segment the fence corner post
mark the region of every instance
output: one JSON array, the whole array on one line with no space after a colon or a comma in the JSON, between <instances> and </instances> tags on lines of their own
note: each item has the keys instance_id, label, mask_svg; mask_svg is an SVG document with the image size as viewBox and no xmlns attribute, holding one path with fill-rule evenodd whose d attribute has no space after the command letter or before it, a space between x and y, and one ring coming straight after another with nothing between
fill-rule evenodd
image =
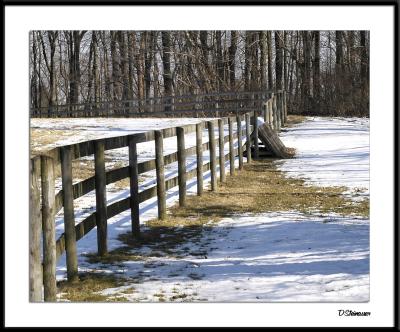
<instances>
[{"instance_id":1,"label":"fence corner post","mask_svg":"<svg viewBox=\"0 0 400 332\"><path fill-rule=\"evenodd\" d=\"M52 302L56 301L57 286L56 285L56 250L55 227L55 187L54 164L54 160L50 157L43 155L41 157L41 175L42 197L42 216L43 238L43 273L44 295L44 301L48 302Z\"/></svg>"},{"instance_id":2,"label":"fence corner post","mask_svg":"<svg viewBox=\"0 0 400 332\"><path fill-rule=\"evenodd\" d=\"M29 302L42 302L42 288L43 282L41 258L41 246L42 224L40 203L40 192L39 185L40 173L39 175L40 167L40 158L36 157L30 160L30 209L29 232Z\"/></svg>"}]
</instances>

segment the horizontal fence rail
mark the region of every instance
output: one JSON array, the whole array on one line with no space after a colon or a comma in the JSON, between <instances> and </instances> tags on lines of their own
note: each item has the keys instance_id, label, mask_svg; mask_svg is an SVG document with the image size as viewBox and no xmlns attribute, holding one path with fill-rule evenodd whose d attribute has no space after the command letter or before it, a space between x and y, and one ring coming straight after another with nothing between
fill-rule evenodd
<instances>
[{"instance_id":1,"label":"horizontal fence rail","mask_svg":"<svg viewBox=\"0 0 400 332\"><path fill-rule=\"evenodd\" d=\"M257 136L258 116L263 116L265 122L278 131L284 124L287 114L285 92L280 92L275 94L267 94L259 109L251 112L186 125L115 137L92 140L55 148L31 159L30 184L30 301L42 301L42 286L44 286L44 301L56 301L56 263L62 254L66 251L67 277L69 281L78 280L78 265L76 243L97 226L97 251L100 256L107 254L107 220L127 210L131 210L132 236L138 236L140 228L139 204L153 197L157 197L159 219L164 219L166 214L166 192L170 189L179 186L179 204L183 207L186 203L186 188L188 180L197 178L197 194L202 195L204 172L211 171L211 191L217 190L217 176L221 182L226 182L225 163L228 162L231 176L235 174L235 157L239 158L239 170L243 168L243 157L245 151L248 164L252 159L252 154L258 157L258 141ZM73 184L72 176L72 161L88 156L95 156L94 176ZM74 201L94 190L96 197L95 211L76 224L75 220ZM104 151L128 147L129 159L129 166L105 170ZM108 204L106 186L129 177L130 196ZM137 151L137 144L155 141L155 159L138 162ZM156 184L139 191L138 179L139 175L152 170L156 171ZM177 152L164 155L163 150L164 138L177 137ZM55 216L63 207L64 231L58 239L55 238ZM164 167L178 161L178 175L171 178L165 179ZM62 189L55 193L55 167L61 167ZM185 147L185 135L196 133L196 146ZM186 159L195 155L196 168L186 169ZM209 151L210 159L207 163L203 161L203 151ZM209 142L202 142L203 131L208 130ZM229 152L225 154L224 146L228 142ZM228 125L228 135L223 134ZM43 255L41 255L41 243L43 243ZM215 139L215 130L220 134ZM215 153L218 145L219 155ZM234 148L234 140L238 144ZM219 174L216 173L219 164Z\"/></svg>"},{"instance_id":2,"label":"horizontal fence rail","mask_svg":"<svg viewBox=\"0 0 400 332\"><path fill-rule=\"evenodd\" d=\"M144 99L103 101L99 102L90 102L78 104L58 105L51 105L44 107L30 109L30 113L31 117L121 117L166 116L171 117L185 115L193 117L216 116L226 116L233 113L238 113L242 114L248 112L261 109L262 103L273 95L272 91L264 90L266 91L246 91L213 93L197 95L186 95L168 96Z\"/></svg>"}]
</instances>

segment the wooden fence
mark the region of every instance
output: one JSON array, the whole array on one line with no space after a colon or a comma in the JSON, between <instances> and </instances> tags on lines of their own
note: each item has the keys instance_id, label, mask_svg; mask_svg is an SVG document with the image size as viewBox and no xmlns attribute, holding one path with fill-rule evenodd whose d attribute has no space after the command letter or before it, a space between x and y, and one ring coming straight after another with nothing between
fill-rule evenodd
<instances>
[{"instance_id":1,"label":"wooden fence","mask_svg":"<svg viewBox=\"0 0 400 332\"><path fill-rule=\"evenodd\" d=\"M158 217L163 220L166 215L166 191L176 186L179 188L179 206L186 205L186 181L195 177L197 181L197 194L201 195L203 191L203 172L210 170L211 176L210 190L217 191L217 163L219 163L219 177L222 182L226 181L225 162L229 160L229 169L232 176L235 172L235 157L239 158L239 169L243 169L243 156L246 151L247 162L251 162L253 149L254 157L258 157L258 124L257 117L262 114L265 121L278 131L285 122L287 114L284 91L271 96L264 104L263 109L256 111L193 124L129 135L94 140L58 147L32 158L30 162L30 241L29 249L30 281L30 301L56 301L56 261L66 251L67 278L70 282L78 279L78 266L76 242L97 226L97 251L100 256L107 254L107 220L130 208L132 236L137 236L140 232L139 204L153 197L157 197ZM96 211L79 223L75 224L74 200L88 193L95 189L96 201ZM94 155L95 165L95 175L73 185L72 172L72 161L84 157ZM104 151L128 147L129 153L129 166L105 171ZM107 205L106 185L125 179L130 178L130 196L126 198ZM155 148L155 159L138 162L137 151L137 144L154 140ZM139 192L138 175L156 169L156 185ZM64 232L57 240L55 234L55 214L64 208ZM177 137L177 152L166 155L163 152L164 138ZM178 162L178 176L166 180L164 170L165 166L174 162ZM55 188L55 171L56 166L61 166L62 189L56 193ZM196 132L196 145L188 149L185 145L185 135ZM196 169L186 170L186 158L196 155ZM204 128L208 131L209 141L202 143L202 136ZM209 150L210 161L203 164L203 152ZM225 155L224 146L229 141L229 153ZM227 123L229 135L224 136L224 127ZM219 137L215 140L215 130L218 130ZM234 139L238 141L237 148L234 148ZM215 153L218 144L220 154Z\"/></svg>"},{"instance_id":2,"label":"wooden fence","mask_svg":"<svg viewBox=\"0 0 400 332\"><path fill-rule=\"evenodd\" d=\"M148 117L152 116L161 117L170 117L186 115L192 117L214 117L227 116L229 113L242 114L260 109L263 102L272 96L273 92L267 90L263 91L250 91L214 93L192 95L182 95L150 98L141 100L136 99L132 100L119 100L96 102L91 102L80 104L56 105L30 109L30 113L31 117L116 117Z\"/></svg>"}]
</instances>

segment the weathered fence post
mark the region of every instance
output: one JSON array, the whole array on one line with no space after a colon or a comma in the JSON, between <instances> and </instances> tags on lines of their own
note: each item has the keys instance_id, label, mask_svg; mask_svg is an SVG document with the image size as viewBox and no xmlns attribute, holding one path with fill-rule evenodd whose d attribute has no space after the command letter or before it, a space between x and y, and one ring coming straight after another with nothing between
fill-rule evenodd
<instances>
[{"instance_id":1,"label":"weathered fence post","mask_svg":"<svg viewBox=\"0 0 400 332\"><path fill-rule=\"evenodd\" d=\"M278 92L276 96L276 103L277 113L276 111L277 117L277 129L276 127L277 132L280 132L281 128L281 124L282 106L280 98L281 94Z\"/></svg>"},{"instance_id":2,"label":"weathered fence post","mask_svg":"<svg viewBox=\"0 0 400 332\"><path fill-rule=\"evenodd\" d=\"M74 212L72 178L72 150L71 146L65 146L60 148L61 164L63 197L64 217L65 246L66 252L67 277L70 282L78 280L78 268L76 242L75 221Z\"/></svg>"},{"instance_id":3,"label":"weathered fence post","mask_svg":"<svg viewBox=\"0 0 400 332\"><path fill-rule=\"evenodd\" d=\"M271 98L268 102L268 106L269 120L268 122L271 127L273 126L273 106L272 104L273 102Z\"/></svg>"},{"instance_id":4,"label":"weathered fence post","mask_svg":"<svg viewBox=\"0 0 400 332\"><path fill-rule=\"evenodd\" d=\"M242 131L241 116L239 115L238 114L236 118L237 124L237 128L238 142L238 146L239 164L239 170L242 170L243 168L243 157L242 138Z\"/></svg>"},{"instance_id":5,"label":"weathered fence post","mask_svg":"<svg viewBox=\"0 0 400 332\"><path fill-rule=\"evenodd\" d=\"M214 124L212 121L208 121L209 144L210 156L210 162L211 182L211 190L213 191L217 190L216 166L216 152L215 141Z\"/></svg>"},{"instance_id":6,"label":"weathered fence post","mask_svg":"<svg viewBox=\"0 0 400 332\"><path fill-rule=\"evenodd\" d=\"M43 238L43 273L44 295L44 301L56 301L56 250L55 227L55 212L54 208L55 202L55 188L54 167L54 163L53 159L47 156L41 156L41 176L42 198L42 216Z\"/></svg>"},{"instance_id":7,"label":"weathered fence post","mask_svg":"<svg viewBox=\"0 0 400 332\"><path fill-rule=\"evenodd\" d=\"M201 196L203 192L203 158L202 137L202 123L198 123L197 125L196 123L196 152L197 174L197 195Z\"/></svg>"},{"instance_id":8,"label":"weathered fence post","mask_svg":"<svg viewBox=\"0 0 400 332\"><path fill-rule=\"evenodd\" d=\"M233 133L233 123L232 117L228 117L229 136L229 154L230 170L230 174L231 176L234 175L235 165L234 167L234 162L235 154L234 156Z\"/></svg>"},{"instance_id":9,"label":"weathered fence post","mask_svg":"<svg viewBox=\"0 0 400 332\"><path fill-rule=\"evenodd\" d=\"M283 98L284 93L282 90L279 94L280 113L280 117L281 123L280 121L281 127L284 127L285 123L284 118L284 96Z\"/></svg>"},{"instance_id":10,"label":"weathered fence post","mask_svg":"<svg viewBox=\"0 0 400 332\"><path fill-rule=\"evenodd\" d=\"M254 111L253 122L253 126L254 144L254 154L255 158L258 158L259 156L259 151L258 134L258 122L257 111Z\"/></svg>"},{"instance_id":11,"label":"weathered fence post","mask_svg":"<svg viewBox=\"0 0 400 332\"><path fill-rule=\"evenodd\" d=\"M222 119L218 119L219 133L219 155L220 175L220 180L222 183L226 182L225 163L224 141L224 120Z\"/></svg>"},{"instance_id":12,"label":"weathered fence post","mask_svg":"<svg viewBox=\"0 0 400 332\"><path fill-rule=\"evenodd\" d=\"M286 125L287 121L287 93L285 90L283 96L284 113L284 122Z\"/></svg>"},{"instance_id":13,"label":"weathered fence post","mask_svg":"<svg viewBox=\"0 0 400 332\"><path fill-rule=\"evenodd\" d=\"M250 130L251 132L250 125L250 114L248 113L245 114L246 128L246 149L247 163L251 163L252 159L251 146L251 135Z\"/></svg>"},{"instance_id":14,"label":"weathered fence post","mask_svg":"<svg viewBox=\"0 0 400 332\"><path fill-rule=\"evenodd\" d=\"M29 234L29 302L38 302L42 301L42 288L43 282L41 258L41 243L42 225L40 203L39 177L40 165L40 158L37 157L30 160L30 211Z\"/></svg>"},{"instance_id":15,"label":"weathered fence post","mask_svg":"<svg viewBox=\"0 0 400 332\"><path fill-rule=\"evenodd\" d=\"M177 148L178 170L178 175L179 197L179 205L183 207L186 203L186 162L185 141L184 128L180 127L176 127L177 139Z\"/></svg>"},{"instance_id":16,"label":"weathered fence post","mask_svg":"<svg viewBox=\"0 0 400 332\"><path fill-rule=\"evenodd\" d=\"M95 177L96 199L96 215L97 235L98 251L98 255L102 256L107 254L107 211L106 188L105 161L104 158L104 140L99 140L94 143L95 153Z\"/></svg>"},{"instance_id":17,"label":"weathered fence post","mask_svg":"<svg viewBox=\"0 0 400 332\"><path fill-rule=\"evenodd\" d=\"M128 139L129 147L129 166L130 188L130 198L131 220L131 228L133 236L140 236L140 224L139 201L138 171L137 146L137 142L134 135L130 135Z\"/></svg>"},{"instance_id":18,"label":"weathered fence post","mask_svg":"<svg viewBox=\"0 0 400 332\"><path fill-rule=\"evenodd\" d=\"M266 123L268 123L268 106L267 108L268 102L266 102L262 104L263 110L263 115L265 124Z\"/></svg>"},{"instance_id":19,"label":"weathered fence post","mask_svg":"<svg viewBox=\"0 0 400 332\"><path fill-rule=\"evenodd\" d=\"M277 109L276 94L274 94L272 101L273 118L273 128L276 132L277 130L278 125L277 116Z\"/></svg>"},{"instance_id":20,"label":"weathered fence post","mask_svg":"<svg viewBox=\"0 0 400 332\"><path fill-rule=\"evenodd\" d=\"M156 165L157 191L158 216L158 218L162 220L166 218L166 195L165 182L164 167L163 144L163 135L162 131L154 130L155 138L155 143Z\"/></svg>"}]
</instances>

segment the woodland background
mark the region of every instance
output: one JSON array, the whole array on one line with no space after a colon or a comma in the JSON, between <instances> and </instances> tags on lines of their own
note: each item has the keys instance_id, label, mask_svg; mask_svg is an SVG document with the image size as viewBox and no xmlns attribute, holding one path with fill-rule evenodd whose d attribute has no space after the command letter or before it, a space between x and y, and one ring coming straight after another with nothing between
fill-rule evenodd
<instances>
[{"instance_id":1,"label":"woodland background","mask_svg":"<svg viewBox=\"0 0 400 332\"><path fill-rule=\"evenodd\" d=\"M30 31L30 107L34 109L60 104L69 104L140 99L164 96L230 91L243 91L286 90L288 94L288 105L291 113L308 115L369 116L369 31Z\"/></svg>"}]
</instances>

